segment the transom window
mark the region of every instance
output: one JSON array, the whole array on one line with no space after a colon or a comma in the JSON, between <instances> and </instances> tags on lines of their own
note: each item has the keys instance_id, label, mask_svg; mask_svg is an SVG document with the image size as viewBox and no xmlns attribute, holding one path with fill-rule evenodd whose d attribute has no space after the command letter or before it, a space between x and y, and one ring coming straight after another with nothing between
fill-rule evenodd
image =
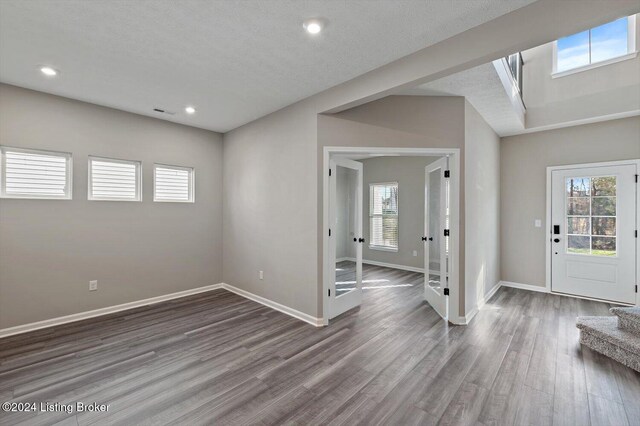
<instances>
[{"instance_id":1,"label":"transom window","mask_svg":"<svg viewBox=\"0 0 640 426\"><path fill-rule=\"evenodd\" d=\"M5 198L58 199L72 199L71 179L72 157L70 153L4 147L0 147L0 197Z\"/></svg>"},{"instance_id":2,"label":"transom window","mask_svg":"<svg viewBox=\"0 0 640 426\"><path fill-rule=\"evenodd\" d=\"M615 176L604 176L602 177L572 177L566 179L567 236L567 253L600 256L616 256L616 217L617 203L616 188L617 182Z\"/></svg>"},{"instance_id":3,"label":"transom window","mask_svg":"<svg viewBox=\"0 0 640 426\"><path fill-rule=\"evenodd\" d=\"M370 184L369 214L370 218L370 248L397 251L398 247L398 183L383 183L379 184Z\"/></svg>"},{"instance_id":4,"label":"transom window","mask_svg":"<svg viewBox=\"0 0 640 426\"><path fill-rule=\"evenodd\" d=\"M625 17L591 29L559 39L555 43L555 51L553 73L563 73L571 70L588 69L597 64L605 64L615 59L624 57L635 52L635 16Z\"/></svg>"}]
</instances>

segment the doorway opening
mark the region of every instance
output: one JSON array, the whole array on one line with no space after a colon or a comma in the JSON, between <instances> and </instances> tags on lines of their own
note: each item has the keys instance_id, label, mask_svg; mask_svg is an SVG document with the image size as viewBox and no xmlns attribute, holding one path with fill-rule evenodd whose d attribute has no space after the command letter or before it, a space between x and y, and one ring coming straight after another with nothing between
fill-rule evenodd
<instances>
[{"instance_id":1,"label":"doorway opening","mask_svg":"<svg viewBox=\"0 0 640 426\"><path fill-rule=\"evenodd\" d=\"M459 149L324 147L325 176L323 183L323 321L326 326L329 320L361 305L366 291L379 297L387 297L405 287L420 288L424 299L443 319L460 324L459 309L458 266L459 228L458 210L459 200ZM390 176L388 167L372 167L372 163L387 161L414 160L410 169L414 171L417 164L422 164L420 171L412 175L410 185L406 170L399 171L400 179ZM381 176L375 176L374 170L382 170ZM362 164L368 164L366 173Z\"/></svg>"},{"instance_id":2,"label":"doorway opening","mask_svg":"<svg viewBox=\"0 0 640 426\"><path fill-rule=\"evenodd\" d=\"M623 304L637 304L637 268L639 260L637 231L640 220L638 209L638 175L640 167L640 160L548 167L547 172L547 223L549 227L549 237L547 241L547 287L549 291L578 297L601 300Z\"/></svg>"}]
</instances>

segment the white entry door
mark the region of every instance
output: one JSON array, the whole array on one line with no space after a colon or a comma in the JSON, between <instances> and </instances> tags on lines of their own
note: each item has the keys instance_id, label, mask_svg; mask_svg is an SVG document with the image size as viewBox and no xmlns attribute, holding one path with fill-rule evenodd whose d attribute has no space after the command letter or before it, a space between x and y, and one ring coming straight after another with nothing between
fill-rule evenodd
<instances>
[{"instance_id":1,"label":"white entry door","mask_svg":"<svg viewBox=\"0 0 640 426\"><path fill-rule=\"evenodd\" d=\"M332 271L329 293L329 318L333 318L347 311L360 305L362 301L362 247L365 241L362 231L363 199L363 163L339 158L330 160L331 175L330 180L330 222L329 251L330 261L336 271Z\"/></svg>"},{"instance_id":2,"label":"white entry door","mask_svg":"<svg viewBox=\"0 0 640 426\"><path fill-rule=\"evenodd\" d=\"M551 290L557 292L624 303L636 303L636 271L637 253L636 224L637 163L631 162L627 164L595 166L554 170L551 173Z\"/></svg>"},{"instance_id":3,"label":"white entry door","mask_svg":"<svg viewBox=\"0 0 640 426\"><path fill-rule=\"evenodd\" d=\"M425 234L422 239L424 243L425 287L425 299L444 319L448 319L448 290L447 257L448 237L444 233L448 233L449 215L449 179L444 175L448 168L448 159L444 157L426 166L425 171L425 222L424 226Z\"/></svg>"}]
</instances>

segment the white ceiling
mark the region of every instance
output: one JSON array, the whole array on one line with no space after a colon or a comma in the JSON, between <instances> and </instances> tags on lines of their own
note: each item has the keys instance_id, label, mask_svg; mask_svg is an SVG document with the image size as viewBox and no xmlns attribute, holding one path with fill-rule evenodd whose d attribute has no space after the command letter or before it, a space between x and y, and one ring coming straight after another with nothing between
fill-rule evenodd
<instances>
[{"instance_id":1,"label":"white ceiling","mask_svg":"<svg viewBox=\"0 0 640 426\"><path fill-rule=\"evenodd\" d=\"M414 88L406 89L399 93L405 95L432 96L464 96L474 107L499 136L521 133L525 128L519 118L492 63L487 63Z\"/></svg>"},{"instance_id":2,"label":"white ceiling","mask_svg":"<svg viewBox=\"0 0 640 426\"><path fill-rule=\"evenodd\" d=\"M532 0L173 0L0 0L0 81L11 84L199 127L224 132L449 37L528 4ZM312 17L324 17L329 24L319 36L311 37L302 30L302 20ZM60 75L52 79L44 78L37 69L44 64L60 69ZM194 105L198 111L193 117L183 113L186 104ZM176 112L175 116L161 115L151 110L156 107Z\"/></svg>"}]
</instances>

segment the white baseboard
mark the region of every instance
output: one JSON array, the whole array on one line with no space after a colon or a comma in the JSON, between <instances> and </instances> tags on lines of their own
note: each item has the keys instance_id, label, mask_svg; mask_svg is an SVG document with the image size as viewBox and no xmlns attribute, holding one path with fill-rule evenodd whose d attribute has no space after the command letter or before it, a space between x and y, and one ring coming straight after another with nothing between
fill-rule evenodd
<instances>
[{"instance_id":1,"label":"white baseboard","mask_svg":"<svg viewBox=\"0 0 640 426\"><path fill-rule=\"evenodd\" d=\"M469 324L472 319L493 295L499 290L502 285L502 282L498 282L493 288L478 301L477 305L470 310L464 317L461 317L450 319L450 322L457 325L465 325Z\"/></svg>"},{"instance_id":2,"label":"white baseboard","mask_svg":"<svg viewBox=\"0 0 640 426\"><path fill-rule=\"evenodd\" d=\"M219 289L224 289L288 315L318 327L324 326L324 322L322 318L317 318L286 306L225 283L216 284L164 295L122 304L55 318L8 328L0 329L0 338L6 337L73 322L110 314L139 307L146 306L170 300Z\"/></svg>"},{"instance_id":3,"label":"white baseboard","mask_svg":"<svg viewBox=\"0 0 640 426\"><path fill-rule=\"evenodd\" d=\"M222 288L229 291L278 311L308 323L317 327L321 327L325 324L322 318L318 318L294 309L249 292L229 284L223 283Z\"/></svg>"},{"instance_id":4,"label":"white baseboard","mask_svg":"<svg viewBox=\"0 0 640 426\"><path fill-rule=\"evenodd\" d=\"M211 285L150 298L93 310L50 319L3 329L0 329L0 338L33 331L40 329L96 317L131 309L139 307L151 305L165 301L223 288L223 284L220 283Z\"/></svg>"},{"instance_id":5,"label":"white baseboard","mask_svg":"<svg viewBox=\"0 0 640 426\"><path fill-rule=\"evenodd\" d=\"M497 283L496 283L492 289L487 293L485 295L479 302L478 300L478 309L480 309L485 305L487 301L491 299L496 292L500 289L502 285L502 281L501 281Z\"/></svg>"},{"instance_id":6,"label":"white baseboard","mask_svg":"<svg viewBox=\"0 0 640 426\"><path fill-rule=\"evenodd\" d=\"M500 281L500 286L508 287L536 292L549 293L548 289L545 287L535 285L519 283L506 281Z\"/></svg>"}]
</instances>

